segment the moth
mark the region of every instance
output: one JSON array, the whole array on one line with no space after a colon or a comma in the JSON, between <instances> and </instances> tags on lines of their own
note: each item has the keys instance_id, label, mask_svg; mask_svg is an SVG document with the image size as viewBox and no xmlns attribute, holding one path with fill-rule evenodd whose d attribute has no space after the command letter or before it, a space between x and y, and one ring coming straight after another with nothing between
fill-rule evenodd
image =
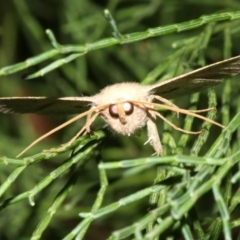
<instances>
[{"instance_id":1,"label":"moth","mask_svg":"<svg viewBox=\"0 0 240 240\"><path fill-rule=\"evenodd\" d=\"M182 109L172 103L168 99L176 98L185 95L201 91L221 83L221 79L239 74L240 72L240 55L232 58L215 63L173 78L163 82L151 85L144 85L134 82L126 82L114 84L106 87L96 94L92 96L52 98L48 97L6 97L0 98L0 113L11 114L16 113L20 114L33 113L46 115L69 114L78 114L78 115L42 136L31 144L21 153L18 156L22 155L27 150L41 140L53 133L73 122L83 117L87 117L86 123L77 134L69 143L73 141L80 135L90 131L90 126L99 115L108 125L111 129L117 133L130 136L143 127L147 125L148 137L147 143L151 144L157 155L162 155L163 150L156 124L157 117L162 119L176 129L184 132L196 134L201 132L186 131L178 127L162 116L157 110L158 108L171 110L177 113L181 113L197 117L224 128L221 124L197 114L197 112L208 111L209 109L193 111ZM88 106L90 110L84 111Z\"/></svg>"}]
</instances>

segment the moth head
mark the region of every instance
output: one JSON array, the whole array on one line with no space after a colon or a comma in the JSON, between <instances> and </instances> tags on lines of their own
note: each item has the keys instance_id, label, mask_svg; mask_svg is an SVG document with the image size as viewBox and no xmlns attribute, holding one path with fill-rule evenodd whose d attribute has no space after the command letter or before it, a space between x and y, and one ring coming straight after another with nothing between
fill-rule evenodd
<instances>
[{"instance_id":1,"label":"moth head","mask_svg":"<svg viewBox=\"0 0 240 240\"><path fill-rule=\"evenodd\" d=\"M106 108L100 111L100 115L108 124L115 132L125 135L130 135L134 133L139 129L146 125L147 119L147 108L142 104L136 104L131 101L136 101L147 102L149 98L149 94L145 87L135 83L127 82L129 83L121 83L112 85L105 88L98 94L93 97L97 106L105 105L106 104L111 104Z\"/></svg>"},{"instance_id":2,"label":"moth head","mask_svg":"<svg viewBox=\"0 0 240 240\"><path fill-rule=\"evenodd\" d=\"M112 104L108 107L109 113L109 115L113 118L119 118L119 119L122 124L126 124L127 123L126 118L127 115L131 115L134 111L134 104L130 102L128 102L118 101L117 103L113 104Z\"/></svg>"}]
</instances>

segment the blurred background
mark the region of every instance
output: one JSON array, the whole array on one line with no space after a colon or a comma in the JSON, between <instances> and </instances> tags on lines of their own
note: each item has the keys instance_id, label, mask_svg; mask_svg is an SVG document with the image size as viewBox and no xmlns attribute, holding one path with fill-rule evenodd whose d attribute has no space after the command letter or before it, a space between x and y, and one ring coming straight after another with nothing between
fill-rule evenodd
<instances>
[{"instance_id":1,"label":"blurred background","mask_svg":"<svg viewBox=\"0 0 240 240\"><path fill-rule=\"evenodd\" d=\"M95 42L112 36L112 28L103 13L104 9L109 9L117 23L118 28L122 34L144 31L151 28L179 23L196 19L203 15L240 10L240 4L239 0L223 1L214 0L208 1L186 0L144 0L140 1L128 0L87 0L70 0L66 1L56 0L12 0L8 1L0 0L0 68L15 64L52 49L50 42L45 33L45 29L51 29L59 43L63 45L82 45ZM202 47L197 48L192 44L185 44L193 38L200 36L206 31L207 25L191 30L178 33L177 32L136 42L130 44L116 45L95 51L91 51L79 58L48 73L44 76L29 80L24 80L25 76L37 71L63 56L58 56L53 59L49 59L37 65L12 74L0 77L0 97L21 96L50 96L54 97L92 95L104 87L117 82L132 81L140 82L144 81L150 72L180 49L189 47L188 52L182 56L180 65L177 72L174 63L160 76L155 80L166 79L180 73L233 56L239 55L240 50L239 37L239 20L219 22L211 25L212 32L207 44ZM0 156L13 157L38 137L67 120L69 116L53 117L37 116L32 114L24 116L0 115ZM76 186L68 199L69 209L65 206L57 214L45 232L43 239L61 239L74 228L79 219L77 214L81 211L88 211L96 194L98 175L94 159L81 174L81 189ZM54 186L43 191L37 200L46 200L34 208L30 207L27 201L22 202L4 210L0 219L0 239L28 239L38 222L41 215L46 209L66 179L62 177ZM100 150L101 158L107 161L149 156L154 152L149 145L142 145L148 137L144 129L140 136L125 137L114 134L110 131L106 131L107 136ZM141 211L146 211L147 201L140 201L138 205L118 211L118 216L111 215L107 218L96 221L87 233L85 239L105 239L112 230L122 227L126 221L132 221L141 215ZM21 176L4 198L10 197L29 189L64 160L66 156L61 156L56 159L33 166ZM124 179L111 187L105 202L111 202L128 193L129 189L125 189L126 184L132 188L139 188L139 180L142 187L151 183L156 170L152 169L148 171L144 177ZM28 155L36 153L43 149L50 148L68 141L80 128L84 123L84 119L47 138L29 151ZM170 131L177 143L182 133L170 130L159 121L159 133ZM14 168L6 167L1 167L0 174L0 183L4 181ZM201 94L198 108L208 108L207 92ZM188 96L174 102L187 109L190 104ZM188 154L196 136L191 136L183 153ZM232 96L237 96L239 89L239 82L234 82L231 92ZM96 130L105 125L100 119L93 125L92 129ZM230 118L236 113L236 98L232 98L232 110ZM218 86L217 91L217 100L221 99L223 86ZM212 134L210 138L216 139L217 133L221 130L213 128L216 134ZM182 126L184 119L180 117L177 121L178 126ZM113 172L109 175L114 178L121 174ZM226 36L231 36L230 43L226 45ZM198 127L202 121L196 121L194 126ZM168 154L176 153L175 149L171 149ZM171 113L167 112L165 116L172 117ZM219 107L221 113L221 101Z\"/></svg>"}]
</instances>

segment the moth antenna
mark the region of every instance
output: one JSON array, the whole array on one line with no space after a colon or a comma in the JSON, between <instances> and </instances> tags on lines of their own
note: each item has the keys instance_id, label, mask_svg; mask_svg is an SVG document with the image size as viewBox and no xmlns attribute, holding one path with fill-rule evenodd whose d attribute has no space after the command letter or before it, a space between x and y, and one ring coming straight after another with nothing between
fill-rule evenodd
<instances>
[{"instance_id":1,"label":"moth antenna","mask_svg":"<svg viewBox=\"0 0 240 240\"><path fill-rule=\"evenodd\" d=\"M199 134L202 132L200 131L191 131L185 130L179 127L178 127L167 119L160 114L159 112L155 111L155 114L158 116L166 122L175 129L182 132L189 134Z\"/></svg>"},{"instance_id":2,"label":"moth antenna","mask_svg":"<svg viewBox=\"0 0 240 240\"><path fill-rule=\"evenodd\" d=\"M193 112L185 109L178 108L177 111L186 115L188 115L201 119L213 124L218 126L222 128L225 128L225 126L220 124L219 123L208 118ZM163 108L168 109L174 111L174 108L162 105L161 103L159 107L159 104L154 104L154 106ZM199 111L201 111L200 109Z\"/></svg>"},{"instance_id":3,"label":"moth antenna","mask_svg":"<svg viewBox=\"0 0 240 240\"><path fill-rule=\"evenodd\" d=\"M105 105L99 106L91 109L74 117L66 122L53 129L40 137L33 142L27 147L19 154L15 157L20 157L22 155L32 147L42 140L54 133L70 124L76 121L85 116L90 114L95 111L99 111L109 106L111 104L107 104Z\"/></svg>"},{"instance_id":4,"label":"moth antenna","mask_svg":"<svg viewBox=\"0 0 240 240\"><path fill-rule=\"evenodd\" d=\"M191 111L185 109L177 108L177 109L173 107L161 104L155 103L144 102L138 101L132 101L132 100L128 102L130 102L134 104L141 104L146 106L150 106L148 107L151 108L156 111L153 107L156 107L165 109L181 113L187 115L188 115L201 119L218 126L222 128L224 128L226 127L210 119L198 114Z\"/></svg>"},{"instance_id":5,"label":"moth antenna","mask_svg":"<svg viewBox=\"0 0 240 240\"><path fill-rule=\"evenodd\" d=\"M152 96L152 100L155 99L164 103L165 103L170 106L175 107L179 109L179 108L178 106L174 104L170 101L167 99L160 96L154 95ZM190 111L195 113L202 112L207 112L216 108L206 108L208 109L194 110L190 110Z\"/></svg>"},{"instance_id":6,"label":"moth antenna","mask_svg":"<svg viewBox=\"0 0 240 240\"><path fill-rule=\"evenodd\" d=\"M188 110L191 112L195 113L208 112L211 110L215 110L217 109L213 107L211 108L204 109L196 110Z\"/></svg>"}]
</instances>

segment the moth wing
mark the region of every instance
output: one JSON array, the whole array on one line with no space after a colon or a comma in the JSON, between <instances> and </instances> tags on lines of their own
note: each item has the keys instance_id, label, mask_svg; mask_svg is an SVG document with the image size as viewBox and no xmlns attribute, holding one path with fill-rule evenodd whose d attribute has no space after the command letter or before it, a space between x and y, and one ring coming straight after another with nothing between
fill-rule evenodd
<instances>
[{"instance_id":1,"label":"moth wing","mask_svg":"<svg viewBox=\"0 0 240 240\"><path fill-rule=\"evenodd\" d=\"M193 71L189 73L184 74L168 80L164 82L150 86L148 91L165 98L172 99L180 96L202 91L208 88L216 85L222 82L221 79L236 75L240 73L240 56L232 58L215 63L201 68Z\"/></svg>"},{"instance_id":2,"label":"moth wing","mask_svg":"<svg viewBox=\"0 0 240 240\"><path fill-rule=\"evenodd\" d=\"M60 98L38 97L4 97L0 99L0 112L9 114L18 113L22 114L27 113L34 113L44 115L72 114L77 114L85 111L87 107L91 106L93 102L93 97L66 97Z\"/></svg>"}]
</instances>

